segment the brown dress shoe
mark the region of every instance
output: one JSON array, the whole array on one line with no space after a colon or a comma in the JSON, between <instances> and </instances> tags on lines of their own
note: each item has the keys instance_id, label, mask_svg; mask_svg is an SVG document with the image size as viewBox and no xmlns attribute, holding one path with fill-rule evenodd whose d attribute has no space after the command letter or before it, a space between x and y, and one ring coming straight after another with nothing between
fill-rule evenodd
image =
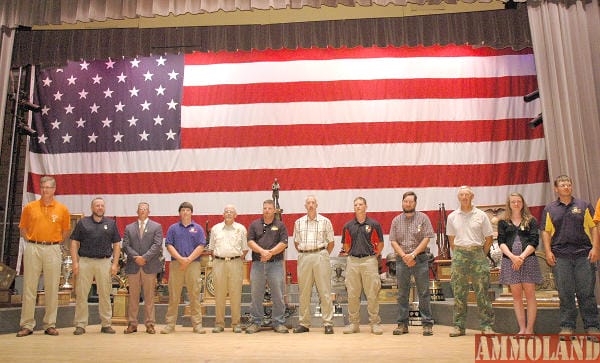
<instances>
[{"instance_id":1,"label":"brown dress shoe","mask_svg":"<svg viewBox=\"0 0 600 363\"><path fill-rule=\"evenodd\" d=\"M17 332L16 336L18 337L22 337L30 335L34 332L33 331L27 328L22 328Z\"/></svg>"},{"instance_id":2,"label":"brown dress shoe","mask_svg":"<svg viewBox=\"0 0 600 363\"><path fill-rule=\"evenodd\" d=\"M124 330L124 334L129 334L137 332L137 326L132 325L134 324L129 324L127 328Z\"/></svg>"},{"instance_id":3,"label":"brown dress shoe","mask_svg":"<svg viewBox=\"0 0 600 363\"><path fill-rule=\"evenodd\" d=\"M60 335L59 334L59 333L54 327L50 327L46 329L44 333L47 335L56 336Z\"/></svg>"},{"instance_id":4,"label":"brown dress shoe","mask_svg":"<svg viewBox=\"0 0 600 363\"><path fill-rule=\"evenodd\" d=\"M147 325L146 328L146 333L151 334L155 334L156 332L154 326L155 325Z\"/></svg>"}]
</instances>

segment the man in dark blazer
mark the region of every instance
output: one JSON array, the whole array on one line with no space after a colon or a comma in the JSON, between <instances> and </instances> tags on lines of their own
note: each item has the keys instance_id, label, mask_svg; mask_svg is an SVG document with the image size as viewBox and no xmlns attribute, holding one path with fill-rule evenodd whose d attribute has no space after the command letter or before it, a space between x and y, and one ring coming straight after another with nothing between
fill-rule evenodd
<instances>
[{"instance_id":1,"label":"man in dark blazer","mask_svg":"<svg viewBox=\"0 0 600 363\"><path fill-rule=\"evenodd\" d=\"M127 256L125 270L127 274L129 287L128 326L124 333L129 334L137 331L140 292L143 288L146 333L155 334L155 315L154 298L156 287L156 276L162 269L163 232L160 224L147 218L150 212L148 202L139 202L137 210L138 220L126 226L123 238L123 250Z\"/></svg>"}]
</instances>

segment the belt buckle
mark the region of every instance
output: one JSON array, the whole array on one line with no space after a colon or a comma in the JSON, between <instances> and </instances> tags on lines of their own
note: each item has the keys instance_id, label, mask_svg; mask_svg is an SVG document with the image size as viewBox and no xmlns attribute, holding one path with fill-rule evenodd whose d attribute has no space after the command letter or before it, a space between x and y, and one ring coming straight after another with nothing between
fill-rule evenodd
<instances>
[{"instance_id":1,"label":"belt buckle","mask_svg":"<svg viewBox=\"0 0 600 363\"><path fill-rule=\"evenodd\" d=\"M229 261L233 259L230 257L225 257L224 259L225 261Z\"/></svg>"}]
</instances>

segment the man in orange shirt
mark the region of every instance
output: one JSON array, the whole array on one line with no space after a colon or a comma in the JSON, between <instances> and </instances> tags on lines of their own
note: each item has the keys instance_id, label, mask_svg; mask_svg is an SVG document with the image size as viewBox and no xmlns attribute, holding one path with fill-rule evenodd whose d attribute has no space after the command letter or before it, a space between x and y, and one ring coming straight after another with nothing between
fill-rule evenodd
<instances>
[{"instance_id":1,"label":"man in orange shirt","mask_svg":"<svg viewBox=\"0 0 600 363\"><path fill-rule=\"evenodd\" d=\"M23 209L19 226L21 235L27 242L24 254L24 274L20 328L17 337L32 335L36 323L34 315L39 277L43 272L44 278L45 302L46 308L43 323L46 335L57 336L58 332L56 328L58 297L62 262L61 243L70 233L70 213L66 206L55 200L56 181L53 177L45 176L40 179L41 198L26 205Z\"/></svg>"}]
</instances>

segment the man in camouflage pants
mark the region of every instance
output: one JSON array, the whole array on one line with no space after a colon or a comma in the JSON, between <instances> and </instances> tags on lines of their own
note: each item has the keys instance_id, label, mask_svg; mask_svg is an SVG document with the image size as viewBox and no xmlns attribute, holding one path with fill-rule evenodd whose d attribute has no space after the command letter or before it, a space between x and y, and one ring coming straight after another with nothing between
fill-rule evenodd
<instances>
[{"instance_id":1,"label":"man in camouflage pants","mask_svg":"<svg viewBox=\"0 0 600 363\"><path fill-rule=\"evenodd\" d=\"M448 216L447 225L447 232L451 249L453 253L452 258L451 278L454 297L454 329L449 333L450 337L465 335L465 324L467 308L467 300L469 288L468 279L471 278L476 296L480 320L480 326L482 334L494 334L492 327L494 320L494 314L488 294L490 271L486 256L489 251L493 241L493 232L491 222L485 213L472 205L474 194L469 186L461 186L458 192L458 199L460 203L460 209L454 211Z\"/></svg>"}]
</instances>

